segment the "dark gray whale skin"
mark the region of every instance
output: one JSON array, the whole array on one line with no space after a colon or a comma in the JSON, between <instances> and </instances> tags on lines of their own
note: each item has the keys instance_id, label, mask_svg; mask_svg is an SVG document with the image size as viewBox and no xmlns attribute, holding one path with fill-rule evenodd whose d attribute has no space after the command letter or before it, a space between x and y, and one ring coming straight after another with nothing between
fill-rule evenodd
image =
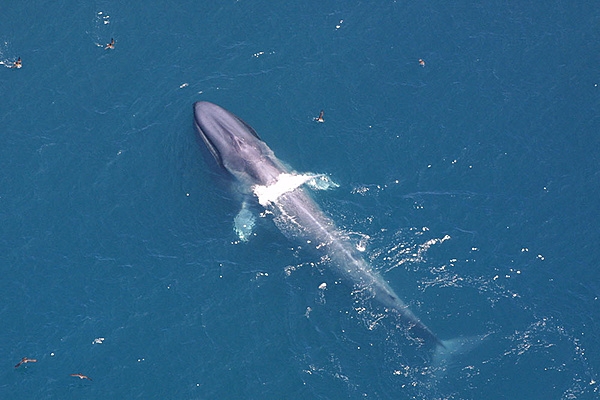
<instances>
[{"instance_id":1,"label":"dark gray whale skin","mask_svg":"<svg viewBox=\"0 0 600 400\"><path fill-rule=\"evenodd\" d=\"M416 317L382 277L369 266L360 253L327 215L321 209L301 185L294 190L284 193L265 207L273 213L275 225L290 239L300 244L305 248L311 246L320 257L327 262L342 279L356 290L367 291L374 299L399 316L401 321L412 335L419 340L437 346L445 347L434 333ZM276 183L280 174L292 172L279 161L273 152L259 137L252 127L235 115L219 106L205 101L194 103L194 123L199 135L219 164L227 171L249 192L256 185L268 186Z\"/></svg>"}]
</instances>

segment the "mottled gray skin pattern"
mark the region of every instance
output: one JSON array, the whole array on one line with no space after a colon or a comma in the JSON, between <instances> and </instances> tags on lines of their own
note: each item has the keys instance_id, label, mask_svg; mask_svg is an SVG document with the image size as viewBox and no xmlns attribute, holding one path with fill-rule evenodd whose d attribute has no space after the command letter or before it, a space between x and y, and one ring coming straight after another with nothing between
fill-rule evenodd
<instances>
[{"instance_id":1,"label":"mottled gray skin pattern","mask_svg":"<svg viewBox=\"0 0 600 400\"><path fill-rule=\"evenodd\" d=\"M273 214L275 224L288 238L299 243L304 247L311 247L332 266L342 279L358 290L365 290L388 309L397 313L413 335L426 342L442 346L442 342L414 315L381 276L371 269L360 253L314 201L304 188L299 187L294 190L283 194L274 202L269 203L267 207ZM207 102L196 102L194 106L195 125L199 134L219 164L249 190L254 185L268 186L276 182L280 174L291 172L276 157L271 149L262 141L251 127L232 113L214 104Z\"/></svg>"}]
</instances>

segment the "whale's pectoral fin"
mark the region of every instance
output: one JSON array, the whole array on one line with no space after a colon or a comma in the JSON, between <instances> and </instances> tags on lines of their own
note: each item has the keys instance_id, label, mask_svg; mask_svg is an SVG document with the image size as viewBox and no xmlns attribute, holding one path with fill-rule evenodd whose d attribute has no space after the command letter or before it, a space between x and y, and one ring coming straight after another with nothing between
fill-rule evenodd
<instances>
[{"instance_id":1,"label":"whale's pectoral fin","mask_svg":"<svg viewBox=\"0 0 600 400\"><path fill-rule=\"evenodd\" d=\"M256 219L252 212L248 209L246 201L243 201L241 209L234 219L234 229L240 241L247 242L253 234L253 228L254 228Z\"/></svg>"}]
</instances>

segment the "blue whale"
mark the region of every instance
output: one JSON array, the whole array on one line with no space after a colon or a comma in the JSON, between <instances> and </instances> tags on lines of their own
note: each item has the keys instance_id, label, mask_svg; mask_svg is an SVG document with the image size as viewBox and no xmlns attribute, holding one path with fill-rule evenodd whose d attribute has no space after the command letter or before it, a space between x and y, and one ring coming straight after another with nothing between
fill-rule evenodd
<instances>
[{"instance_id":1,"label":"blue whale","mask_svg":"<svg viewBox=\"0 0 600 400\"><path fill-rule=\"evenodd\" d=\"M305 247L311 247L337 274L346 283L357 290L365 291L389 311L396 313L412 337L422 342L445 348L445 344L414 314L380 275L370 267L355 247L313 200L303 185L299 184L291 189L280 191L275 190L276 196L265 200L257 196L260 204L273 215L273 219L277 227L290 239ZM195 126L199 135L220 166L232 175L239 184L249 192L258 193L257 188L269 189L276 188L283 177L293 176L293 172L280 161L251 126L235 115L219 106L209 102L197 102L193 105Z\"/></svg>"}]
</instances>

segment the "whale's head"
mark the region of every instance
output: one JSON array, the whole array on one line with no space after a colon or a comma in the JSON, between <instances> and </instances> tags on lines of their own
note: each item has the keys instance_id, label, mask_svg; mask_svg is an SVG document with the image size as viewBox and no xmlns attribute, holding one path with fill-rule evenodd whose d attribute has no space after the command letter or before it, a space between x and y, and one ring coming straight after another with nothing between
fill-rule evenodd
<instances>
[{"instance_id":1,"label":"whale's head","mask_svg":"<svg viewBox=\"0 0 600 400\"><path fill-rule=\"evenodd\" d=\"M264 185L273 182L282 171L282 167L270 148L261 140L254 129L234 114L213 103L203 101L194 103L194 115L195 127L209 150L219 164L230 173L239 180L248 184L257 184Z\"/></svg>"}]
</instances>

